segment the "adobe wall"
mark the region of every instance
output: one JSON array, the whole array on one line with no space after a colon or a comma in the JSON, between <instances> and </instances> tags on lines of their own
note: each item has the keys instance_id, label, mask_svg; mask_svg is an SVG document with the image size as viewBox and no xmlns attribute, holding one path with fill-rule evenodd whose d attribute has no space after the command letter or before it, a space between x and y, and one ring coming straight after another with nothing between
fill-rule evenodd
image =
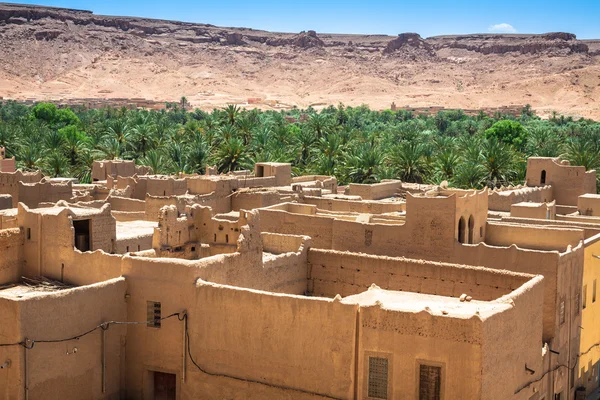
<instances>
[{"instance_id":1,"label":"adobe wall","mask_svg":"<svg viewBox=\"0 0 600 400\"><path fill-rule=\"evenodd\" d=\"M58 208L52 213L31 212L26 206L19 205L18 224L23 229L24 239L23 250L25 265L23 273L28 276L45 276L53 279L60 280L64 277L65 272L68 268L74 252L79 251L74 249L74 229L72 223L74 212L67 208ZM101 214L91 215L80 219L91 219L90 230L90 243L92 250L102 250L108 252L113 251L114 242L116 238L116 223L110 213L110 205L106 204L101 210Z\"/></svg>"},{"instance_id":2,"label":"adobe wall","mask_svg":"<svg viewBox=\"0 0 600 400\"><path fill-rule=\"evenodd\" d=\"M4 159L0 156L0 172L3 172L12 173L16 171L16 167L15 158L13 157L8 159Z\"/></svg>"},{"instance_id":3,"label":"adobe wall","mask_svg":"<svg viewBox=\"0 0 600 400\"><path fill-rule=\"evenodd\" d=\"M485 241L486 237L488 206L488 195L487 191L483 190L479 192L475 191L470 191L463 195L456 194L456 234L455 238L463 243L475 244ZM464 223L465 228L464 235L464 240L459 239L461 218ZM412 199L414 204L414 199Z\"/></svg>"},{"instance_id":4,"label":"adobe wall","mask_svg":"<svg viewBox=\"0 0 600 400\"><path fill-rule=\"evenodd\" d=\"M147 194L151 196L171 196L184 195L187 191L187 181L184 179L175 179L171 177L157 176L149 176L147 179L146 190Z\"/></svg>"},{"instance_id":5,"label":"adobe wall","mask_svg":"<svg viewBox=\"0 0 600 400\"><path fill-rule=\"evenodd\" d=\"M231 375L304 390L338 398L352 398L354 389L354 359L357 305L349 305L330 300L286 295L280 295L207 283L198 280L194 314L190 314L190 335L193 339L192 353L196 361L205 366L210 365L211 372ZM233 396L236 391L224 385L213 379L195 380L193 371L189 382L196 382L195 397L216 398ZM252 398L302 398L302 393L271 391L251 384L243 391ZM193 322L192 318L196 318L204 323Z\"/></svg>"},{"instance_id":6,"label":"adobe wall","mask_svg":"<svg viewBox=\"0 0 600 400\"><path fill-rule=\"evenodd\" d=\"M586 327L595 327L600 326L600 301L598 289L598 285L600 285L600 261L596 256L600 255L600 234L584 241L584 267L580 299L579 303L587 305L581 309L581 326ZM586 394L589 394L598 386L596 381L586 379L594 375L594 369L597 369L600 363L600 350L595 344L600 342L600 331L597 329L583 329L581 332L579 353L582 354L579 360L578 375L581 375L581 368L585 372L578 380L577 385L586 387ZM596 282L596 299L594 302L594 282Z\"/></svg>"},{"instance_id":7,"label":"adobe wall","mask_svg":"<svg viewBox=\"0 0 600 400\"><path fill-rule=\"evenodd\" d=\"M183 199L178 198L174 196L165 197L161 196L156 196L146 195L145 206L145 219L151 221L157 221L160 215L160 209L165 206L171 205L175 205L180 212L184 212L185 208L185 203Z\"/></svg>"},{"instance_id":8,"label":"adobe wall","mask_svg":"<svg viewBox=\"0 0 600 400\"><path fill-rule=\"evenodd\" d=\"M489 210L498 211L510 212L512 204L524 202L544 203L553 201L554 197L554 190L552 186L548 185L537 187L519 187L512 189L507 189L501 190L499 189L489 190L488 204Z\"/></svg>"},{"instance_id":9,"label":"adobe wall","mask_svg":"<svg viewBox=\"0 0 600 400\"><path fill-rule=\"evenodd\" d=\"M596 193L596 171L586 171L585 167L581 166L572 166L566 161L562 161L558 158L534 157L529 157L527 163L526 184L529 186L542 186L542 174L545 170L545 184L552 185L555 200L557 205L569 205L573 206L577 205L577 198L581 195L588 193Z\"/></svg>"},{"instance_id":10,"label":"adobe wall","mask_svg":"<svg viewBox=\"0 0 600 400\"><path fill-rule=\"evenodd\" d=\"M576 228L584 230L584 237L587 239L600 233L600 225L599 221L595 221L584 217L574 217L556 216L557 220L533 219L510 217L502 217L499 222L535 225L547 227L568 228Z\"/></svg>"},{"instance_id":11,"label":"adobe wall","mask_svg":"<svg viewBox=\"0 0 600 400\"><path fill-rule=\"evenodd\" d=\"M388 387L388 398L399 399L418 399L419 371L419 362L424 362L431 365L442 366L442 378L441 399L481 399L483 395L481 385L481 367L482 323L480 318L476 316L462 319L433 315L426 311L416 312L401 312L387 309L383 306L362 306L358 315L358 325L360 329L358 361L358 398L368 399L368 356L390 357L389 378L392 382Z\"/></svg>"},{"instance_id":12,"label":"adobe wall","mask_svg":"<svg viewBox=\"0 0 600 400\"><path fill-rule=\"evenodd\" d=\"M281 234L304 235L311 237L313 246L319 248L323 248L328 249L332 248L333 225L334 218L312 215L293 214L284 210L271 207L272 208L264 208L259 210L261 221L261 231Z\"/></svg>"},{"instance_id":13,"label":"adobe wall","mask_svg":"<svg viewBox=\"0 0 600 400\"><path fill-rule=\"evenodd\" d=\"M582 265L566 265L559 251L546 251L521 249L514 245L508 247L496 247L482 243L476 246L458 246L450 262L499 269L507 269L511 271L536 275L542 275L544 279L544 296L543 319L544 333L543 340L548 342L557 335L559 299L569 291L561 287L562 282L559 281L559 271L571 268L576 277ZM583 249L579 247L573 251L583 253Z\"/></svg>"},{"instance_id":14,"label":"adobe wall","mask_svg":"<svg viewBox=\"0 0 600 400\"><path fill-rule=\"evenodd\" d=\"M341 212L350 212L376 214L400 212L406 211L406 203L402 202L388 202L366 201L360 201L341 199L317 197L313 196L303 196L298 200L305 204L309 204L317 206L317 209Z\"/></svg>"},{"instance_id":15,"label":"adobe wall","mask_svg":"<svg viewBox=\"0 0 600 400\"><path fill-rule=\"evenodd\" d=\"M238 211L243 209L248 210L266 207L281 203L282 201L280 194L274 190L256 191L238 190L231 195L231 211Z\"/></svg>"},{"instance_id":16,"label":"adobe wall","mask_svg":"<svg viewBox=\"0 0 600 400\"><path fill-rule=\"evenodd\" d=\"M505 399L518 399L529 400L532 393L546 394L548 398L554 398L554 393L547 393L547 379L525 386L530 383L541 379L544 373L548 368L548 362L540 356L542 344L539 339L543 329L543 320L542 315L539 311L543 306L544 291L543 278L538 276L518 288L513 292L499 299L499 303L507 303L512 305L501 313L494 314L486 318L482 325L481 364L481 379L482 399L486 400ZM527 373L524 369L525 365L535 371L534 375ZM554 362L558 356L552 355ZM515 368L506 368L511 364ZM512 348L511 352L505 351Z\"/></svg>"},{"instance_id":17,"label":"adobe wall","mask_svg":"<svg viewBox=\"0 0 600 400\"><path fill-rule=\"evenodd\" d=\"M372 184L359 184L349 183L346 194L359 196L364 200L378 200L395 196L402 186L402 182L397 180L384 180L380 183Z\"/></svg>"},{"instance_id":18,"label":"adobe wall","mask_svg":"<svg viewBox=\"0 0 600 400\"><path fill-rule=\"evenodd\" d=\"M387 290L432 294L449 297L459 297L464 293L476 300L490 301L500 297L523 285L530 277L511 274L496 270L420 260L369 255L328 250L310 249L308 254L309 272L309 290L313 295L331 297L340 294L344 297L364 292L374 283L381 288Z\"/></svg>"},{"instance_id":19,"label":"adobe wall","mask_svg":"<svg viewBox=\"0 0 600 400\"><path fill-rule=\"evenodd\" d=\"M27 351L27 376L30 399L78 400L83 399L110 399L119 397L121 378L121 341L126 330L124 326L112 325L106 332L106 393L102 393L102 335L100 330L75 341L60 343L36 343L32 349ZM105 321L127 321L125 297L127 286L124 278L118 278L113 280L89 286L75 288L55 293L41 294L19 300L21 327L21 337L36 340L45 340L60 339L81 334ZM72 352L76 346L77 352Z\"/></svg>"},{"instance_id":20,"label":"adobe wall","mask_svg":"<svg viewBox=\"0 0 600 400\"><path fill-rule=\"evenodd\" d=\"M545 226L538 226L508 223L487 222L486 244L493 246L500 246L507 247L513 245L523 248L552 251L553 250L564 251L570 245L574 247L578 245L580 241L584 240L584 234L582 229L571 229L567 227L561 228Z\"/></svg>"},{"instance_id":21,"label":"adobe wall","mask_svg":"<svg viewBox=\"0 0 600 400\"><path fill-rule=\"evenodd\" d=\"M23 273L23 244L24 236L20 229L16 228L8 229L0 230L0 248L2 251L0 258L0 286L9 283L18 282Z\"/></svg>"},{"instance_id":22,"label":"adobe wall","mask_svg":"<svg viewBox=\"0 0 600 400\"><path fill-rule=\"evenodd\" d=\"M3 210L12 208L12 196L7 194L0 194L0 210Z\"/></svg>"},{"instance_id":23,"label":"adobe wall","mask_svg":"<svg viewBox=\"0 0 600 400\"><path fill-rule=\"evenodd\" d=\"M43 182L29 184L21 182L19 184L19 192L18 201L23 203L29 207L34 208L38 207L39 203L46 202L55 203L61 200L68 201L72 198L73 194L72 185L71 181L60 183L47 181Z\"/></svg>"},{"instance_id":24,"label":"adobe wall","mask_svg":"<svg viewBox=\"0 0 600 400\"><path fill-rule=\"evenodd\" d=\"M302 176L293 177L291 185L313 182L313 184L306 185L309 187L314 187L329 190L336 195L338 189L337 180L334 176L316 175L306 175Z\"/></svg>"},{"instance_id":25,"label":"adobe wall","mask_svg":"<svg viewBox=\"0 0 600 400\"><path fill-rule=\"evenodd\" d=\"M102 181L107 180L108 177L118 177L116 176L129 177L135 175L137 169L133 160L104 160L102 161L94 161L92 165L92 181ZM140 169L139 172L146 171L146 169Z\"/></svg>"},{"instance_id":26,"label":"adobe wall","mask_svg":"<svg viewBox=\"0 0 600 400\"><path fill-rule=\"evenodd\" d=\"M24 386L22 380L21 371L23 371L23 355L24 349L20 346L12 346L8 347L0 346L0 359L2 364L7 360L11 360L11 367L0 371L0 396L3 400L24 399ZM19 302L9 298L4 298L0 293L0 320L9 322L0 324L0 343L16 343L22 341L21 330L21 320L19 312Z\"/></svg>"},{"instance_id":27,"label":"adobe wall","mask_svg":"<svg viewBox=\"0 0 600 400\"><path fill-rule=\"evenodd\" d=\"M534 203L526 202L514 204L511 206L510 213L510 217L524 218L541 219L554 220L556 217L556 208L554 201L550 203Z\"/></svg>"},{"instance_id":28,"label":"adobe wall","mask_svg":"<svg viewBox=\"0 0 600 400\"><path fill-rule=\"evenodd\" d=\"M600 216L600 195L592 194L585 194L587 195L582 195L578 197L578 201L577 206L578 210L581 215L590 216Z\"/></svg>"},{"instance_id":29,"label":"adobe wall","mask_svg":"<svg viewBox=\"0 0 600 400\"><path fill-rule=\"evenodd\" d=\"M145 201L132 198L127 198L115 196L109 196L107 199L111 206L112 211L138 212L144 212L146 207L145 205Z\"/></svg>"},{"instance_id":30,"label":"adobe wall","mask_svg":"<svg viewBox=\"0 0 600 400\"><path fill-rule=\"evenodd\" d=\"M272 186L287 186L291 185L292 181L291 173L292 173L291 167L291 163L276 163L265 162L261 163L255 163L254 170L254 177L274 177L275 182Z\"/></svg>"},{"instance_id":31,"label":"adobe wall","mask_svg":"<svg viewBox=\"0 0 600 400\"><path fill-rule=\"evenodd\" d=\"M25 173L19 170L13 173L8 173L0 172L0 194L7 194L12 196L12 207L15 208L17 207L19 200L19 182L28 183L33 183L38 182L42 179L42 175L40 171L33 173Z\"/></svg>"}]
</instances>

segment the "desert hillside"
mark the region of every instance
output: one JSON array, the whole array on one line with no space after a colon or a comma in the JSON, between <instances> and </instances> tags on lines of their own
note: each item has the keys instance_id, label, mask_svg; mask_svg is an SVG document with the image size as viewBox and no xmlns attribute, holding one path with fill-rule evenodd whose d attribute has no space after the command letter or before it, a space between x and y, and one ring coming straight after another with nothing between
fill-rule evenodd
<instances>
[{"instance_id":1,"label":"desert hillside","mask_svg":"<svg viewBox=\"0 0 600 400\"><path fill-rule=\"evenodd\" d=\"M231 103L267 108L305 107L342 103L349 105L367 104L375 109L389 108L393 101L398 107L419 107L440 106L471 109L530 104L542 116L555 111L569 115L600 119L600 41L580 40L568 33L552 33L540 35L508 35L486 34L422 38L417 34L402 34L396 37L381 35L345 35L308 32L293 34L138 18L101 16L85 11L0 3L0 97L7 99L77 102L83 99L144 99L157 102L176 101L185 96L192 106L207 109Z\"/></svg>"}]
</instances>

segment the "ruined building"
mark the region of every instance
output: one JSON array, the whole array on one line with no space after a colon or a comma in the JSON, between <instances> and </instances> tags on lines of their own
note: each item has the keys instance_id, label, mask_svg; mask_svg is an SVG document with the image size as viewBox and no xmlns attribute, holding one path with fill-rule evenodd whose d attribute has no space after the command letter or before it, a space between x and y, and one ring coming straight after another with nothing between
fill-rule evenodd
<instances>
[{"instance_id":1,"label":"ruined building","mask_svg":"<svg viewBox=\"0 0 600 400\"><path fill-rule=\"evenodd\" d=\"M552 158L531 158L524 185L477 191L390 181L339 188L333 176L292 177L290 164L258 163L253 170L217 176L209 167L206 175L157 176L126 162L95 162L92 185L47 181L39 174L0 171L0 329L0 399L416 399L549 400L584 399L598 388L600 353L600 303L597 299L597 282L600 278L600 199L595 192L596 173Z\"/></svg>"}]
</instances>

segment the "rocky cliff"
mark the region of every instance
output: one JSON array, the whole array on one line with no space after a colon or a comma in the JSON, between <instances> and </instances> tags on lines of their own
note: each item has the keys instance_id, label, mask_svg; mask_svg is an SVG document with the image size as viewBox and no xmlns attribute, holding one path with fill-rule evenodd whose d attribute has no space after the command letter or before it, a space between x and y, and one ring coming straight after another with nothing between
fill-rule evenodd
<instances>
[{"instance_id":1,"label":"rocky cliff","mask_svg":"<svg viewBox=\"0 0 600 400\"><path fill-rule=\"evenodd\" d=\"M550 33L538 35L521 35L474 34L423 38L415 33L404 33L397 36L328 34L312 31L296 33L278 33L242 28L224 28L211 25L128 17L99 16L89 11L0 3L0 95L7 98L52 99L117 97L124 98L136 97L159 101L176 99L184 94L195 106L210 107L233 102L242 104L252 97L258 105L303 106L344 102L350 104L366 103L377 108L389 107L390 103L424 106L434 105L471 108L530 103L544 111L558 110L586 116L600 115L596 101L598 96L600 41L580 41L571 33Z\"/></svg>"}]
</instances>

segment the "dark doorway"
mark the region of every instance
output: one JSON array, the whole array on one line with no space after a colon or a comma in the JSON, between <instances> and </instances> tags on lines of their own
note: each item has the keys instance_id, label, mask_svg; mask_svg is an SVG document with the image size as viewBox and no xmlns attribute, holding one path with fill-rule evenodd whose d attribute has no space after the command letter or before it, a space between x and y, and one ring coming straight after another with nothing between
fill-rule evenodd
<instances>
[{"instance_id":1,"label":"dark doorway","mask_svg":"<svg viewBox=\"0 0 600 400\"><path fill-rule=\"evenodd\" d=\"M471 215L468 222L468 230L469 228L468 235L468 242L469 244L473 244L474 242L474 219L472 215Z\"/></svg>"},{"instance_id":2,"label":"dark doorway","mask_svg":"<svg viewBox=\"0 0 600 400\"><path fill-rule=\"evenodd\" d=\"M464 217L461 217L459 221L458 230L458 240L460 243L464 243L465 241L465 230L466 226Z\"/></svg>"},{"instance_id":3,"label":"dark doorway","mask_svg":"<svg viewBox=\"0 0 600 400\"><path fill-rule=\"evenodd\" d=\"M546 182L546 171L544 170L542 170L541 175L541 179L540 181L543 186Z\"/></svg>"},{"instance_id":4,"label":"dark doorway","mask_svg":"<svg viewBox=\"0 0 600 400\"><path fill-rule=\"evenodd\" d=\"M73 226L75 230L75 248L83 252L90 251L90 220L73 220Z\"/></svg>"},{"instance_id":5,"label":"dark doorway","mask_svg":"<svg viewBox=\"0 0 600 400\"><path fill-rule=\"evenodd\" d=\"M263 177L264 175L264 166L256 166L256 177Z\"/></svg>"},{"instance_id":6,"label":"dark doorway","mask_svg":"<svg viewBox=\"0 0 600 400\"><path fill-rule=\"evenodd\" d=\"M176 375L167 373L158 372L154 371L154 400L176 400Z\"/></svg>"}]
</instances>

